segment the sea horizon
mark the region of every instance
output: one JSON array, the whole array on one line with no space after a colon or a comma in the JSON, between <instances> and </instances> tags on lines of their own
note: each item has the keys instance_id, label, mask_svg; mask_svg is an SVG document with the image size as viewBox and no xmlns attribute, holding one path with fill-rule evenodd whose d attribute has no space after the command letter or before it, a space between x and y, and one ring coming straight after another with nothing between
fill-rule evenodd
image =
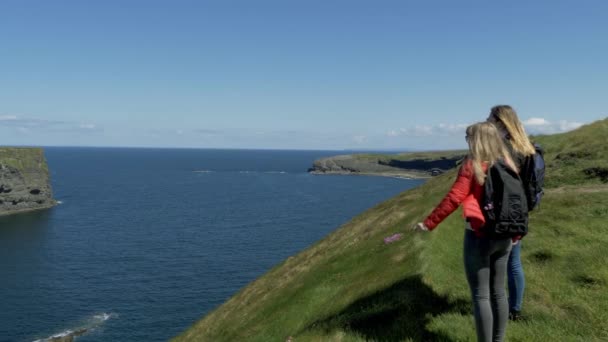
<instances>
[{"instance_id":1,"label":"sea horizon","mask_svg":"<svg viewBox=\"0 0 608 342\"><path fill-rule=\"evenodd\" d=\"M363 148L359 149L337 149L293 148L259 148L237 147L212 147L164 146L103 146L93 145L89 146L85 145L0 145L0 147L13 148L82 148L101 149L106 148L113 149L147 149L170 150L218 150L237 151L241 150L252 151L283 151L324 152L339 152L362 153L398 153L421 152L446 151L457 150L461 149L443 149L439 150L435 149L410 149L406 148L402 149Z\"/></svg>"}]
</instances>

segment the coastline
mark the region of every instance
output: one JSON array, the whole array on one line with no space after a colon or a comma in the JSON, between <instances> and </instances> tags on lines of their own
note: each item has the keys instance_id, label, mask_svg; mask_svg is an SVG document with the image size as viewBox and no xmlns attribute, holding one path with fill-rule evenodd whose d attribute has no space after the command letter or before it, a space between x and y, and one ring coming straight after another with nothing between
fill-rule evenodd
<instances>
[{"instance_id":1,"label":"coastline","mask_svg":"<svg viewBox=\"0 0 608 342\"><path fill-rule=\"evenodd\" d=\"M426 152L404 153L391 155L383 154L362 154L340 155L318 159L314 161L312 167L308 168L308 173L322 175L358 175L388 177L410 179L429 179L439 175L457 166L465 154L463 151L441 151L439 152Z\"/></svg>"},{"instance_id":2,"label":"coastline","mask_svg":"<svg viewBox=\"0 0 608 342\"><path fill-rule=\"evenodd\" d=\"M368 176L385 177L405 179L421 179L425 180L434 177L425 172L415 172L417 171L409 172L363 172L341 171L309 171L310 174L317 175L337 175L360 176Z\"/></svg>"},{"instance_id":3,"label":"coastline","mask_svg":"<svg viewBox=\"0 0 608 342\"><path fill-rule=\"evenodd\" d=\"M57 201L52 202L47 205L35 208L27 208L15 210L7 211L0 211L0 217L13 216L11 215L21 214L38 211L51 209L59 204Z\"/></svg>"}]
</instances>

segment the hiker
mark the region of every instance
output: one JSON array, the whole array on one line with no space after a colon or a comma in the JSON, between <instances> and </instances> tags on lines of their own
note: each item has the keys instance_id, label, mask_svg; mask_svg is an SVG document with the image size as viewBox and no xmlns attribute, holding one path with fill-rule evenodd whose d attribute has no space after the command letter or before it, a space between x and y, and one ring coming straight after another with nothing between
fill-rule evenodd
<instances>
[{"instance_id":1,"label":"hiker","mask_svg":"<svg viewBox=\"0 0 608 342\"><path fill-rule=\"evenodd\" d=\"M499 105L492 107L487 121L493 123L497 128L511 154L512 159L519 170L523 168L527 158L535 154L535 148L529 139L522 124L513 108L507 105ZM525 283L524 272L521 260L521 240L515 240L508 261L507 269L508 279L508 285L509 317L512 320L519 320L522 318L521 313Z\"/></svg>"},{"instance_id":2,"label":"hiker","mask_svg":"<svg viewBox=\"0 0 608 342\"><path fill-rule=\"evenodd\" d=\"M469 126L466 130L466 140L469 146L469 152L459 170L457 178L450 190L440 203L424 221L415 225L414 229L422 231L431 231L462 204L465 219L464 252L465 273L471 290L478 341L503 341L508 320L508 304L504 288L507 261L511 248L512 238L489 239L484 233L485 218L481 206L484 193L484 185L488 168L500 160L515 172L517 169L495 125L488 122L482 122Z\"/></svg>"}]
</instances>

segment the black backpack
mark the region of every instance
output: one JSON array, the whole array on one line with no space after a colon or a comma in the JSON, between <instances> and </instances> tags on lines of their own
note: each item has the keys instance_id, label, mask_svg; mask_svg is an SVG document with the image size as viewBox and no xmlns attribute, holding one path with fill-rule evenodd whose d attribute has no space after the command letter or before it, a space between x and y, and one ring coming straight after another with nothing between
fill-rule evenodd
<instances>
[{"instance_id":1,"label":"black backpack","mask_svg":"<svg viewBox=\"0 0 608 342\"><path fill-rule=\"evenodd\" d=\"M500 239L526 235L528 231L528 208L526 196L522 182L517 172L508 167L501 159L488 169L486 179L484 185L484 192L482 200L482 209L486 222L483 231L488 238L495 239Z\"/></svg>"},{"instance_id":2,"label":"black backpack","mask_svg":"<svg viewBox=\"0 0 608 342\"><path fill-rule=\"evenodd\" d=\"M525 162L520 173L524 185L528 206L528 210L531 211L538 206L544 193L543 189L544 183L545 170L544 151L540 145L534 144L536 153L534 155L526 157Z\"/></svg>"}]
</instances>

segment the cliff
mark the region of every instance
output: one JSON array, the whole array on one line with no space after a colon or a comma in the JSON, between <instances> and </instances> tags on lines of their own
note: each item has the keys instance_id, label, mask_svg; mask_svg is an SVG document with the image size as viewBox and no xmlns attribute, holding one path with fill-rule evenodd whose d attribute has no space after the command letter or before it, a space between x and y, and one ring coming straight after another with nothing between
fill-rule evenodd
<instances>
[{"instance_id":1,"label":"cliff","mask_svg":"<svg viewBox=\"0 0 608 342\"><path fill-rule=\"evenodd\" d=\"M467 151L442 151L440 152L421 152L401 153L392 155L382 154L364 154L342 155L325 158L314 161L313 165L308 171L314 174L344 174L367 175L399 177L414 178L426 178L438 175L456 166L465 155Z\"/></svg>"},{"instance_id":2,"label":"cliff","mask_svg":"<svg viewBox=\"0 0 608 342\"><path fill-rule=\"evenodd\" d=\"M27 211L49 208L57 204L54 198L53 200L48 168L42 148L24 148L0 147L0 215L4 215Z\"/></svg>"},{"instance_id":3,"label":"cliff","mask_svg":"<svg viewBox=\"0 0 608 342\"><path fill-rule=\"evenodd\" d=\"M248 285L176 338L175 341L467 341L475 339L470 293L464 274L462 257L463 221L460 213L454 213L433 232L413 232L411 226L425 217L444 196L458 173L453 169L364 212L309 248L287 259ZM539 208L530 214L530 232L523 241L522 256L526 277L526 290L524 302L526 321L508 324L506 341L599 341L608 339L608 258L605 252L608 238L604 228L608 219L608 148L604 140L608 132L608 118L567 133L534 138L546 149L546 193ZM397 232L404 234L399 241L385 245L383 239Z\"/></svg>"}]
</instances>

